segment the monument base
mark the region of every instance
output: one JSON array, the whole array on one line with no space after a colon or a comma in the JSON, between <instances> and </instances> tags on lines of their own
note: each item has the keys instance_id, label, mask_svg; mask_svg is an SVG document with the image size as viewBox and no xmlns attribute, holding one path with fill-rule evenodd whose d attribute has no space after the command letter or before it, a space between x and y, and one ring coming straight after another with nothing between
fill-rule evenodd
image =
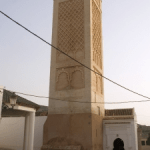
<instances>
[{"instance_id":1,"label":"monument base","mask_svg":"<svg viewBox=\"0 0 150 150\"><path fill-rule=\"evenodd\" d=\"M103 142L102 125L102 121L103 117L95 114L89 114L52 114L48 115L47 119L44 125L44 129L43 144L41 150L61 150L59 149L66 150L102 150L103 146L102 147Z\"/></svg>"},{"instance_id":2,"label":"monument base","mask_svg":"<svg viewBox=\"0 0 150 150\"><path fill-rule=\"evenodd\" d=\"M47 145L43 145L42 148L42 150L81 150L81 146L55 146Z\"/></svg>"}]
</instances>

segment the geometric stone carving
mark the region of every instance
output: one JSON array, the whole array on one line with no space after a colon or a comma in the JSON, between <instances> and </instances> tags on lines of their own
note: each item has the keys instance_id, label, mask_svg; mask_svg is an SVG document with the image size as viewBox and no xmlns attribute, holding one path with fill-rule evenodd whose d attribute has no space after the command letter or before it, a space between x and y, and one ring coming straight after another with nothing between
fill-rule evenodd
<instances>
[{"instance_id":1,"label":"geometric stone carving","mask_svg":"<svg viewBox=\"0 0 150 150\"><path fill-rule=\"evenodd\" d=\"M70 0L62 2L59 3L58 14L58 22L57 41L57 47L72 57L79 60L80 59L84 59L84 0ZM61 62L70 60L70 58L68 58L59 52L57 52L57 56L56 57L57 63L61 63Z\"/></svg>"},{"instance_id":2,"label":"geometric stone carving","mask_svg":"<svg viewBox=\"0 0 150 150\"><path fill-rule=\"evenodd\" d=\"M102 55L101 50L102 52L102 47L101 38L102 40L101 34L102 36L101 29L101 15L100 4L100 0L92 0L92 37L93 53L93 60L102 70Z\"/></svg>"},{"instance_id":3,"label":"geometric stone carving","mask_svg":"<svg viewBox=\"0 0 150 150\"><path fill-rule=\"evenodd\" d=\"M61 72L58 76L58 81L56 82L57 84L57 90L63 90L69 88L69 84L68 75L66 72Z\"/></svg>"},{"instance_id":4,"label":"geometric stone carving","mask_svg":"<svg viewBox=\"0 0 150 150\"><path fill-rule=\"evenodd\" d=\"M95 4L96 3L98 8L100 8L100 0L95 0Z\"/></svg>"},{"instance_id":5,"label":"geometric stone carving","mask_svg":"<svg viewBox=\"0 0 150 150\"><path fill-rule=\"evenodd\" d=\"M82 72L79 70L75 70L72 74L71 87L71 88L76 89L78 89L83 88L84 84L84 81Z\"/></svg>"},{"instance_id":6,"label":"geometric stone carving","mask_svg":"<svg viewBox=\"0 0 150 150\"><path fill-rule=\"evenodd\" d=\"M99 96L100 94L103 95L103 81L101 76L93 72L92 74L93 76L92 77L93 81L92 79L93 83L92 84L93 88L92 88L94 92L96 92ZM100 74L95 68L94 71L99 73Z\"/></svg>"},{"instance_id":7,"label":"geometric stone carving","mask_svg":"<svg viewBox=\"0 0 150 150\"><path fill-rule=\"evenodd\" d=\"M74 67L58 68L56 71L56 90L59 91L63 90L78 89L84 88L84 68L81 66L74 66Z\"/></svg>"}]
</instances>

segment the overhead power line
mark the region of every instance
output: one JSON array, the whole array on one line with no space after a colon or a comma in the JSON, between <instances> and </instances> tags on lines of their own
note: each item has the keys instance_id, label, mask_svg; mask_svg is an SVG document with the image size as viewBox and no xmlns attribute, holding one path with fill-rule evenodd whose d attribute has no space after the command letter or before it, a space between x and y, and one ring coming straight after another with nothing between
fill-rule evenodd
<instances>
[{"instance_id":1,"label":"overhead power line","mask_svg":"<svg viewBox=\"0 0 150 150\"><path fill-rule=\"evenodd\" d=\"M92 69L85 65L80 62L67 54L58 48L48 42L39 36L28 29L13 19L4 13L5 12L0 11L0 13L4 15L4 16L8 18L15 23L23 28L27 31L29 32L41 40L55 49L65 55L79 64L83 66L89 70L100 76L116 85L122 88L135 94L141 96L145 98L150 99L150 97L146 96L145 96L130 89L125 87L126 86L123 86L120 84L102 75Z\"/></svg>"},{"instance_id":2,"label":"overhead power line","mask_svg":"<svg viewBox=\"0 0 150 150\"><path fill-rule=\"evenodd\" d=\"M8 90L6 91L13 92L19 94L25 95L26 96L30 96L40 98L47 98L53 100L59 101L70 102L85 103L92 103L107 104L118 104L133 103L150 102L150 100L146 100L134 101L130 101L116 102L86 102L82 101L68 100L56 98L43 96L39 96L31 94L27 94L25 93L19 92ZM2 89L1 87L0 89Z\"/></svg>"}]
</instances>

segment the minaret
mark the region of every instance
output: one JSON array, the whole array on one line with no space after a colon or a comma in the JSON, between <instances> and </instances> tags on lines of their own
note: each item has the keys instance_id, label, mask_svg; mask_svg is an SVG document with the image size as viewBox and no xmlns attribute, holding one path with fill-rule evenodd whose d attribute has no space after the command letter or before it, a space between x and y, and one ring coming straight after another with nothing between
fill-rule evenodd
<instances>
[{"instance_id":1,"label":"minaret","mask_svg":"<svg viewBox=\"0 0 150 150\"><path fill-rule=\"evenodd\" d=\"M104 102L104 98L103 81L102 77L97 75L63 54L52 48L51 59L50 84L50 93L48 116L44 126L43 146L42 149L43 150L47 148L56 149L66 149L65 146L74 146L67 149L97 150L102 150L103 144L102 140L103 135L102 130L102 123L104 112L104 105L97 102ZM54 0L53 27L52 40L52 44L72 57L100 74L103 74L103 68L102 35L102 7L101 0ZM56 100L60 99L64 101Z\"/></svg>"}]
</instances>

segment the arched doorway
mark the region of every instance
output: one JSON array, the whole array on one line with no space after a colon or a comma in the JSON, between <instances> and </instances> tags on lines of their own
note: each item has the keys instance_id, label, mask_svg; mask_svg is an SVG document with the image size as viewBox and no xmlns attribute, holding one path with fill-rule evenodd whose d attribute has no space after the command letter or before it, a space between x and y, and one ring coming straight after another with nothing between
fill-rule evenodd
<instances>
[{"instance_id":1,"label":"arched doorway","mask_svg":"<svg viewBox=\"0 0 150 150\"><path fill-rule=\"evenodd\" d=\"M125 150L124 147L124 143L122 139L118 138L114 141L113 146L114 144L114 149L112 150Z\"/></svg>"}]
</instances>

